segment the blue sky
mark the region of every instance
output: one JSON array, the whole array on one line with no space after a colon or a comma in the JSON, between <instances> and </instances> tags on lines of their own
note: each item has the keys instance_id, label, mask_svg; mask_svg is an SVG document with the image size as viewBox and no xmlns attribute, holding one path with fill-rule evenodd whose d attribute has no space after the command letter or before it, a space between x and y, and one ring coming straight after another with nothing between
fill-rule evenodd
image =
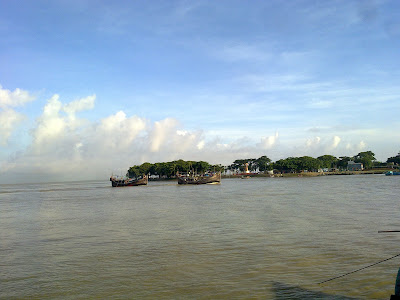
<instances>
[{"instance_id":1,"label":"blue sky","mask_svg":"<svg viewBox=\"0 0 400 300\"><path fill-rule=\"evenodd\" d=\"M0 1L0 183L22 179L32 181L53 179L101 179L136 164L177 159L201 160L228 165L238 158L256 158L265 154L274 161L286 157L307 155L315 157L326 154L338 156L352 156L362 151L372 150L380 162L397 154L400 149L400 3L395 1L142 1Z\"/></svg>"}]
</instances>

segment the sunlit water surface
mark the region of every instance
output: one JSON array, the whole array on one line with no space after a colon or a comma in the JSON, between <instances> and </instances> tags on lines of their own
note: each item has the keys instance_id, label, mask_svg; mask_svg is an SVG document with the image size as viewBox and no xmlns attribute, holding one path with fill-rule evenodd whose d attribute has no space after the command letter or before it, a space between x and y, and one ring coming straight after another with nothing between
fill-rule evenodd
<instances>
[{"instance_id":1,"label":"sunlit water surface","mask_svg":"<svg viewBox=\"0 0 400 300\"><path fill-rule=\"evenodd\" d=\"M375 266L323 284L319 282L369 265L400 253L400 233L382 234L378 230L400 229L400 176L358 175L354 176L324 176L312 178L277 178L223 179L220 185L179 186L174 182L150 182L148 186L112 188L107 181L18 185L0 185L0 298L9 299L85 299L89 298L136 299L301 299L305 298L338 299L389 299L394 292L394 283L400 260L396 258Z\"/></svg>"}]
</instances>

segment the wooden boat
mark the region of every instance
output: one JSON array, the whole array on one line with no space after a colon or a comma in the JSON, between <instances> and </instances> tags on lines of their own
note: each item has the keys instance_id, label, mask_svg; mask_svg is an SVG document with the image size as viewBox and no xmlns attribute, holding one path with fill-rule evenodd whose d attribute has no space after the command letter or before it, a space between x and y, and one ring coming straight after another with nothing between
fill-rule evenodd
<instances>
[{"instance_id":1,"label":"wooden boat","mask_svg":"<svg viewBox=\"0 0 400 300\"><path fill-rule=\"evenodd\" d=\"M200 175L192 173L186 174L177 174L178 184L215 184L220 183L221 179L221 172L216 172L218 173L208 173Z\"/></svg>"},{"instance_id":2,"label":"wooden boat","mask_svg":"<svg viewBox=\"0 0 400 300\"><path fill-rule=\"evenodd\" d=\"M112 176L111 175L110 180L112 184L112 187L117 187L132 186L147 185L148 183L148 176L146 175L141 176L143 177L137 178L122 178L114 176Z\"/></svg>"}]
</instances>

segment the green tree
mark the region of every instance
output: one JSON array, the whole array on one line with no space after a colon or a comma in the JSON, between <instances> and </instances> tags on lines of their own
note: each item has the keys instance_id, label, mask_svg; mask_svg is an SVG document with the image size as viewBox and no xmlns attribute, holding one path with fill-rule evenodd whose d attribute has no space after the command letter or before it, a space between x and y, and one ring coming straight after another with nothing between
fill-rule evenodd
<instances>
[{"instance_id":1,"label":"green tree","mask_svg":"<svg viewBox=\"0 0 400 300\"><path fill-rule=\"evenodd\" d=\"M360 162L363 163L364 168L368 169L372 168L373 164L373 160L374 162L376 160L375 155L373 152L369 151L364 151L366 152L361 152L354 156L354 161L360 163Z\"/></svg>"},{"instance_id":2,"label":"green tree","mask_svg":"<svg viewBox=\"0 0 400 300\"><path fill-rule=\"evenodd\" d=\"M168 174L168 167L167 163L155 163L154 166L155 171L154 175L158 175L160 177L167 176Z\"/></svg>"},{"instance_id":3,"label":"green tree","mask_svg":"<svg viewBox=\"0 0 400 300\"><path fill-rule=\"evenodd\" d=\"M210 165L210 166L209 170L215 172L213 171L217 172L221 172L221 173L225 172L225 167L220 164L215 164L217 165Z\"/></svg>"},{"instance_id":4,"label":"green tree","mask_svg":"<svg viewBox=\"0 0 400 300\"><path fill-rule=\"evenodd\" d=\"M197 173L203 173L209 170L210 168L210 164L208 162L202 161L198 161L193 164L193 167Z\"/></svg>"},{"instance_id":5,"label":"green tree","mask_svg":"<svg viewBox=\"0 0 400 300\"><path fill-rule=\"evenodd\" d=\"M338 160L339 159L334 156L330 155L322 155L324 156L320 156L317 158L320 162L320 166L323 168L332 168L336 166L337 166Z\"/></svg>"},{"instance_id":6,"label":"green tree","mask_svg":"<svg viewBox=\"0 0 400 300\"><path fill-rule=\"evenodd\" d=\"M264 155L259 158L254 161L256 162L254 162L256 166L259 170L260 171L264 171L273 169L272 168L271 161L268 157Z\"/></svg>"},{"instance_id":7,"label":"green tree","mask_svg":"<svg viewBox=\"0 0 400 300\"><path fill-rule=\"evenodd\" d=\"M389 163L400 164L400 151L396 156L392 157L390 157L387 159L387 163Z\"/></svg>"},{"instance_id":8,"label":"green tree","mask_svg":"<svg viewBox=\"0 0 400 300\"><path fill-rule=\"evenodd\" d=\"M250 159L247 159L248 167L249 171L256 171L258 167L257 162L256 164L256 159L252 158L248 158Z\"/></svg>"},{"instance_id":9,"label":"green tree","mask_svg":"<svg viewBox=\"0 0 400 300\"><path fill-rule=\"evenodd\" d=\"M139 166L139 170L141 174L149 174L152 166L152 164L148 162L147 162L143 163L143 164Z\"/></svg>"},{"instance_id":10,"label":"green tree","mask_svg":"<svg viewBox=\"0 0 400 300\"><path fill-rule=\"evenodd\" d=\"M174 163L176 168L176 172L188 172L190 169L190 162L180 159L180 160L175 161L172 163Z\"/></svg>"},{"instance_id":11,"label":"green tree","mask_svg":"<svg viewBox=\"0 0 400 300\"><path fill-rule=\"evenodd\" d=\"M339 157L339 160L337 162L337 167L342 170L348 169L347 168L348 162L352 160L352 158L345 156Z\"/></svg>"},{"instance_id":12,"label":"green tree","mask_svg":"<svg viewBox=\"0 0 400 300\"><path fill-rule=\"evenodd\" d=\"M283 159L276 161L273 165L274 168L281 171L282 172L293 172L297 169L297 165L296 158L292 157L288 157L290 158Z\"/></svg>"},{"instance_id":13,"label":"green tree","mask_svg":"<svg viewBox=\"0 0 400 300\"><path fill-rule=\"evenodd\" d=\"M235 171L245 172L245 166L247 162L249 171L255 171L258 167L257 162L256 164L256 159L252 158L247 158L249 159L238 159L233 162L234 163L230 165L230 170Z\"/></svg>"},{"instance_id":14,"label":"green tree","mask_svg":"<svg viewBox=\"0 0 400 300\"><path fill-rule=\"evenodd\" d=\"M291 157L284 159L279 160L273 164L275 168L281 171L290 172L312 171L316 171L320 166L320 162L318 159L308 156L305 156L301 157Z\"/></svg>"},{"instance_id":15,"label":"green tree","mask_svg":"<svg viewBox=\"0 0 400 300\"><path fill-rule=\"evenodd\" d=\"M141 173L139 169L139 166L133 166L128 169L128 177L133 178L135 178L142 174Z\"/></svg>"},{"instance_id":16,"label":"green tree","mask_svg":"<svg viewBox=\"0 0 400 300\"><path fill-rule=\"evenodd\" d=\"M309 171L315 171L319 169L320 167L320 162L318 159L308 156L304 156L297 159L297 170L300 171L306 170Z\"/></svg>"},{"instance_id":17,"label":"green tree","mask_svg":"<svg viewBox=\"0 0 400 300\"><path fill-rule=\"evenodd\" d=\"M230 165L231 169L234 173L236 171L244 172L245 167L245 163L248 161L244 159L238 159L236 160Z\"/></svg>"}]
</instances>

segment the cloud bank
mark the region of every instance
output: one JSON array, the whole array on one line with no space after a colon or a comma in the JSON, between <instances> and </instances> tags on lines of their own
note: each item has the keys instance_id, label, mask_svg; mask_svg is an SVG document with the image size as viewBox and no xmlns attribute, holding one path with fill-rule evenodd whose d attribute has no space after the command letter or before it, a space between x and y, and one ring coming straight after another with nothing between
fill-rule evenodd
<instances>
[{"instance_id":1,"label":"cloud bank","mask_svg":"<svg viewBox=\"0 0 400 300\"><path fill-rule=\"evenodd\" d=\"M95 110L96 95L91 95L63 104L61 97L56 94L49 98L31 128L23 128L29 134L30 140L25 148L13 148L6 143L15 133L15 126L23 124L32 124L28 122L20 123L29 118L13 109L36 99L27 92L17 89L13 92L1 89L0 140L3 153L0 157L0 165L1 183L16 182L28 182L94 179L106 180L113 173L125 173L130 166L148 161L152 163L179 159L192 160L201 160L228 165L238 158L256 158L265 154L273 160L294 156L310 155L315 157L323 154L348 155L342 151L360 151L368 147L364 141L353 141L335 134L322 134L322 130L304 130L310 133L321 132L321 136L308 137L306 136L288 140L288 133L282 134L277 130L274 134L261 136L258 140L245 136L232 140L227 136L215 136L201 129L193 131L186 130L179 120L170 117L155 121L134 115L130 116L121 110L95 121L89 121L81 116L83 112Z\"/></svg>"},{"instance_id":2,"label":"cloud bank","mask_svg":"<svg viewBox=\"0 0 400 300\"><path fill-rule=\"evenodd\" d=\"M41 114L36 120L34 128L28 128L32 140L26 149L18 149L1 162L1 171L4 182L19 180L31 181L98 179L104 179L114 172L125 172L130 166L148 161L154 162L178 159L202 159L217 162L215 157L207 155L211 146L205 139L202 131L189 132L183 129L178 120L171 118L155 121L135 116L127 116L124 111L119 111L95 122L91 122L80 117L78 113L88 110L94 110L96 97L93 95L67 103L61 101L60 96L56 94L49 99L43 108ZM0 112L1 136L4 140L12 134L12 127L23 119L23 115L8 108ZM216 155L219 159L223 157L223 153Z\"/></svg>"}]
</instances>

